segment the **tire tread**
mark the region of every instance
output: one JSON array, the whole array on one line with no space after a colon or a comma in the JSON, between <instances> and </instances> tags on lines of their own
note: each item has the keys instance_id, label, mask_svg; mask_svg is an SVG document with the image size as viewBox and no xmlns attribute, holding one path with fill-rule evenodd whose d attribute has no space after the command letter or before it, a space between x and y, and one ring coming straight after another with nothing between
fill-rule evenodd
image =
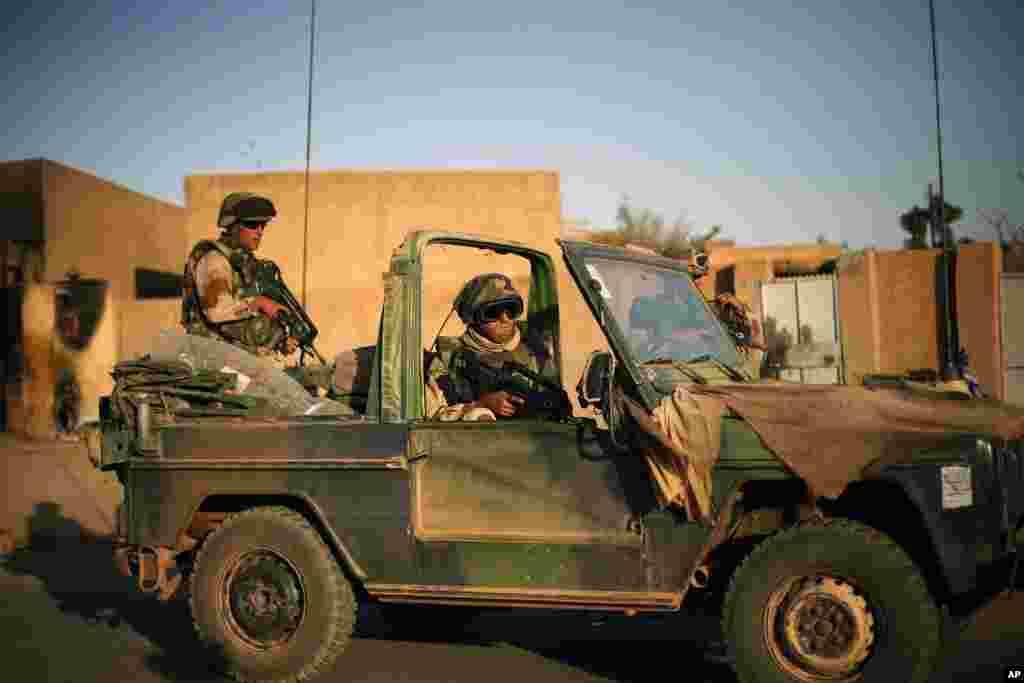
<instances>
[{"instance_id":1,"label":"tire tread","mask_svg":"<svg viewBox=\"0 0 1024 683\"><path fill-rule=\"evenodd\" d=\"M356 604L352 586L340 567L336 558L319 533L304 516L289 508L282 506L264 506L249 509L229 515L222 524L209 534L197 551L191 580L200 575L205 558L204 548L209 548L209 542L222 534L229 533L232 527L253 517L263 517L284 522L315 541L318 562L326 568L330 594L327 598L337 606L331 611L330 640L326 646L321 648L313 658L294 675L274 679L270 679L247 676L236 668L231 668L228 672L231 677L243 683L300 683L311 680L323 673L347 647L355 624ZM204 633L202 626L193 616L193 625L200 642L207 647L216 646L216 641L211 634ZM190 613L195 614L195 589L194 584L189 592Z\"/></svg>"},{"instance_id":2,"label":"tire tread","mask_svg":"<svg viewBox=\"0 0 1024 683\"><path fill-rule=\"evenodd\" d=\"M906 591L931 606L925 611L931 623L920 623L922 633L932 634L932 641L927 643L931 656L931 661L926 662L920 680L925 681L935 663L941 644L943 629L941 612L934 602L923 575L903 548L885 533L863 523L844 518L826 518L794 526L779 532L761 542L738 566L730 579L723 604L721 627L729 644L730 655L738 676L743 680L742 674L736 666L739 655L730 637L736 596L743 591L747 573L752 571L766 557L776 552L779 547L798 540L811 529L820 528L827 529L837 536L863 541L866 545L880 548L891 557L899 559L907 573Z\"/></svg>"}]
</instances>

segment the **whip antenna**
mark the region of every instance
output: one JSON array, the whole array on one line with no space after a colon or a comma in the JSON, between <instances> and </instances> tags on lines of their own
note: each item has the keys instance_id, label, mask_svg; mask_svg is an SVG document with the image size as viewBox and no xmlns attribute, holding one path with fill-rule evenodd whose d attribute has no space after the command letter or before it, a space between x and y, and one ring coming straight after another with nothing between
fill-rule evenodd
<instances>
[{"instance_id":1,"label":"whip antenna","mask_svg":"<svg viewBox=\"0 0 1024 683\"><path fill-rule=\"evenodd\" d=\"M960 347L955 288L955 248L952 242L952 232L946 224L945 211L943 161L936 30L934 0L929 0L933 73L935 96L937 155L938 161L938 195L933 197L929 187L933 246L941 248L940 271L937 292L941 316L942 348L941 373L944 380L948 381L962 377L966 361L966 354Z\"/></svg>"},{"instance_id":2,"label":"whip antenna","mask_svg":"<svg viewBox=\"0 0 1024 683\"><path fill-rule=\"evenodd\" d=\"M307 262L310 201L310 182L311 134L312 96L314 57L315 23L316 9L316 0L311 0L310 41L307 104L307 124L305 178L305 200L302 267L302 307L307 308L307 280L308 266Z\"/></svg>"},{"instance_id":3,"label":"whip antenna","mask_svg":"<svg viewBox=\"0 0 1024 683\"><path fill-rule=\"evenodd\" d=\"M944 245L948 238L945 227L944 181L942 147L939 83L934 5L934 0L929 0L933 71L933 77L935 98L937 144L938 174L938 200L940 208L939 219L939 228L941 232L941 241Z\"/></svg>"}]
</instances>

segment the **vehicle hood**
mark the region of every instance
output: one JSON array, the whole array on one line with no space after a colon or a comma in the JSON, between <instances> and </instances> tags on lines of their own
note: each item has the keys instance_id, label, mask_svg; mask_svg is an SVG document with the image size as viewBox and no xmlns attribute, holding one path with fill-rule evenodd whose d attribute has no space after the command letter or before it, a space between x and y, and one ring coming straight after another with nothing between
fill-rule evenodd
<instances>
[{"instance_id":1,"label":"vehicle hood","mask_svg":"<svg viewBox=\"0 0 1024 683\"><path fill-rule=\"evenodd\" d=\"M1011 440L1024 437L1024 409L994 400L954 398L942 393L903 388L870 389L854 386L764 383L695 385L686 389L696 395L715 398L751 425L765 443L791 469L806 481L816 496L838 497L850 482L861 478L865 469L875 461L912 461L918 456L939 450L947 450L951 441L972 437L993 437Z\"/></svg>"}]
</instances>

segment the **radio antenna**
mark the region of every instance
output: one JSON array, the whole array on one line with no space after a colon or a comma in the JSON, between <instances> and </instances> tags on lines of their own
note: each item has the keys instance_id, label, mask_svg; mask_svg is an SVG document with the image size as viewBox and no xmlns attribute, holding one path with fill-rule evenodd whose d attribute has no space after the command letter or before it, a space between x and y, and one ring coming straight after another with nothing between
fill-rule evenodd
<instances>
[{"instance_id":1,"label":"radio antenna","mask_svg":"<svg viewBox=\"0 0 1024 683\"><path fill-rule=\"evenodd\" d=\"M312 97L313 77L316 5L316 0L311 0L311 10L308 84L307 109L306 159L305 170L305 200L302 267L302 308L307 308L308 239L310 204L310 175L311 141Z\"/></svg>"},{"instance_id":2,"label":"radio antenna","mask_svg":"<svg viewBox=\"0 0 1024 683\"><path fill-rule=\"evenodd\" d=\"M945 221L946 204L944 197L944 183L937 47L934 0L929 0L933 72L935 95L937 154L938 160L938 197L930 196L933 233L933 246L941 248L940 271L937 292L941 317L942 347L941 373L944 380L948 381L962 377L966 356L960 348L955 289L955 255L951 232ZM937 231L939 238L936 245L935 235Z\"/></svg>"},{"instance_id":3,"label":"radio antenna","mask_svg":"<svg viewBox=\"0 0 1024 683\"><path fill-rule=\"evenodd\" d=\"M940 109L939 82L937 54L936 26L935 21L934 0L929 0L934 89L935 100L938 168L938 192L939 212L938 225L941 234L940 238L943 245L947 242L948 237L945 226L944 179L943 166L941 120Z\"/></svg>"}]
</instances>

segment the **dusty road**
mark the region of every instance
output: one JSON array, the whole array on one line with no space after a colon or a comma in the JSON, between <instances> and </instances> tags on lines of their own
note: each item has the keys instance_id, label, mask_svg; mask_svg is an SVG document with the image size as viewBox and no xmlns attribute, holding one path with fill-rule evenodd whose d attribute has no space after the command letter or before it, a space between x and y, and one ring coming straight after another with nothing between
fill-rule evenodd
<instances>
[{"instance_id":1,"label":"dusty road","mask_svg":"<svg viewBox=\"0 0 1024 683\"><path fill-rule=\"evenodd\" d=\"M688 683L734 680L728 667L704 658L699 648L689 643L678 623L639 618L616 618L598 624L587 618L559 616L471 617L460 628L450 625L463 617L451 610L426 609L411 613L406 609L386 620L374 612L365 612L358 636L326 680L365 683L386 681L471 683L507 681L549 683L657 680L639 671L637 664L670 654L673 666L685 668ZM0 657L9 680L50 682L67 681L218 681L198 658L186 606L182 601L164 606L138 594L109 565L109 548L101 544L85 544L66 536L52 546L16 552L0 564ZM934 683L969 680L979 683L1001 679L1002 665L1024 663L1024 592L994 600L978 613L956 643L952 644Z\"/></svg>"}]
</instances>

